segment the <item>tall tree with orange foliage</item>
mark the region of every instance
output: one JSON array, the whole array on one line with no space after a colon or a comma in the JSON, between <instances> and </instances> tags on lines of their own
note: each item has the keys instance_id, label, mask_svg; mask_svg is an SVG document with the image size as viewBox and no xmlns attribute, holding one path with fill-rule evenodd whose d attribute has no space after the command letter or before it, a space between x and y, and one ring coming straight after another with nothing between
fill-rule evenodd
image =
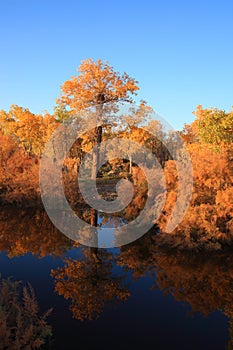
<instances>
[{"instance_id":1,"label":"tall tree with orange foliage","mask_svg":"<svg viewBox=\"0 0 233 350\"><path fill-rule=\"evenodd\" d=\"M107 103L115 103L121 101L128 102L132 102L132 96L138 90L137 81L125 73L121 74L113 70L113 67L99 59L95 63L91 58L83 61L78 69L78 76L74 76L69 80L65 81L61 88L61 95L57 102L59 106L67 106L70 110L72 112L76 113L88 107L94 107L99 120L102 120L103 106ZM93 153L93 157L92 178L95 180L99 162L99 154L98 150L102 141L103 125L98 125L94 130L94 138L97 145L97 151Z\"/></svg>"}]
</instances>

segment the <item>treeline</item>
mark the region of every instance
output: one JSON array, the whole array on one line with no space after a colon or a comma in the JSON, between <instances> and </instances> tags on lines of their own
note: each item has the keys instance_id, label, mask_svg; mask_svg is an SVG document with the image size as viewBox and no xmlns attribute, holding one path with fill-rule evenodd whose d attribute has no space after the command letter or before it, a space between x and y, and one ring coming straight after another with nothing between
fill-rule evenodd
<instances>
[{"instance_id":1,"label":"treeline","mask_svg":"<svg viewBox=\"0 0 233 350\"><path fill-rule=\"evenodd\" d=\"M187 215L179 227L179 231L191 237L194 242L197 235L202 231L204 241L213 235L227 239L232 232L233 198L233 168L232 164L233 154L233 111L227 113L217 109L203 109L198 105L195 121L189 125L185 125L184 129L179 133L183 139L190 153L193 165L194 187L192 201ZM39 165L44 146L53 132L60 124L56 114L35 115L27 109L13 105L9 112L0 111L0 145L1 149L0 194L1 204L20 204L29 205L38 204L40 200L39 181ZM122 143L126 139L132 140L145 145L152 150L163 165L169 190L164 217L160 220L162 227L172 208L176 197L178 182L175 164L161 140L157 138L133 125L117 134L122 138ZM93 135L89 134L78 140L72 148L66 160L66 169L69 169L67 184L75 182L78 166L84 154L92 148L95 141ZM129 172L130 163L118 159L103 168L101 176L108 176L113 175L121 177ZM103 133L103 140L109 138L111 134ZM174 135L170 135L171 143L174 142ZM156 127L161 131L159 122ZM69 191L72 192L72 185ZM166 145L170 141L166 140Z\"/></svg>"},{"instance_id":2,"label":"treeline","mask_svg":"<svg viewBox=\"0 0 233 350\"><path fill-rule=\"evenodd\" d=\"M194 183L192 200L185 218L176 230L176 246L179 242L183 246L185 241L188 246L212 245L216 248L223 243L232 242L233 224L233 134L232 128L233 122L233 111L227 112L217 109L204 109L199 105L195 113L196 117L193 123L189 125L185 125L183 130L179 132L189 151L192 159ZM55 129L63 122L60 115L55 114L35 115L27 109L13 105L9 112L0 111L0 146L1 150L0 191L1 205L10 204L15 204L23 206L40 206L39 171L40 159L45 145ZM135 125L130 124L123 130L118 131L118 135L123 141L132 140L144 145L154 153L164 168L168 190L165 208L159 221L160 229L164 229L169 218L176 199L179 182L175 163L166 147L161 140L164 136L159 122L153 121L155 130L160 133L159 138L151 137L151 133L145 131ZM95 143L94 133L89 133L78 139L71 149L65 162L64 186L72 204L81 201L82 197L77 197L77 177L78 167L84 155L92 148ZM140 179L140 171L133 162L116 159L104 166L97 176L107 178L112 177L118 178L133 175L139 183L143 183L145 178ZM126 215L130 219L132 210L136 216L137 208L142 207L144 193L139 191L131 206L126 209ZM175 133L166 136L166 144L174 143ZM103 132L102 141L110 138L113 134L106 131ZM133 161L133 150L128 147L126 142L127 151ZM114 159L114 149L110 155Z\"/></svg>"}]
</instances>

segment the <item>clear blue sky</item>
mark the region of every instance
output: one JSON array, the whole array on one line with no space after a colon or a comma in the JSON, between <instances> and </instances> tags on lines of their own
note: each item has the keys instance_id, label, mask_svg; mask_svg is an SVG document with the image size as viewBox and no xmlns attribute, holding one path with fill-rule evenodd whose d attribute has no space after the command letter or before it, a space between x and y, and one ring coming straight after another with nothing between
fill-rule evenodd
<instances>
[{"instance_id":1,"label":"clear blue sky","mask_svg":"<svg viewBox=\"0 0 233 350\"><path fill-rule=\"evenodd\" d=\"M121 0L115 1L105 0L67 1L51 0L1 0L0 5L0 22L1 54L0 77L0 109L8 110L12 103L28 108L36 114L46 110L52 113L55 103L55 99L59 96L61 84L75 74L81 60L88 58L107 60L117 71L125 71L139 81L140 90L139 97L145 99L157 112L163 116L176 128L182 128L183 124L193 121L192 112L198 104L208 107L212 106L230 110L233 103L233 0L212 1L208 0L197 1L165 0Z\"/></svg>"}]
</instances>

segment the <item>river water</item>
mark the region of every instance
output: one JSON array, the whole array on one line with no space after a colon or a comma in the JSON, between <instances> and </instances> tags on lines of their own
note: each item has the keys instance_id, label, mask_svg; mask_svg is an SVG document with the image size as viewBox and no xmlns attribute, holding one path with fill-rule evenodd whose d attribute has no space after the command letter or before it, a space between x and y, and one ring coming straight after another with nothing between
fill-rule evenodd
<instances>
[{"instance_id":1,"label":"river water","mask_svg":"<svg viewBox=\"0 0 233 350\"><path fill-rule=\"evenodd\" d=\"M163 250L156 242L157 233L155 228L132 244L120 248L104 249L96 249L82 246L68 239L54 227L44 212L36 210L22 210L10 208L1 210L0 219L0 250L1 280L12 276L12 281L22 281L23 285L30 283L34 291L40 314L51 308L52 312L46 319L52 330L52 339L43 347L51 349L120 349L136 348L151 349L209 349L214 350L231 349L233 302L233 259L230 253L188 254ZM117 221L112 219L112 226ZM108 217L108 228L111 222ZM105 224L102 219L98 221Z\"/></svg>"}]
</instances>

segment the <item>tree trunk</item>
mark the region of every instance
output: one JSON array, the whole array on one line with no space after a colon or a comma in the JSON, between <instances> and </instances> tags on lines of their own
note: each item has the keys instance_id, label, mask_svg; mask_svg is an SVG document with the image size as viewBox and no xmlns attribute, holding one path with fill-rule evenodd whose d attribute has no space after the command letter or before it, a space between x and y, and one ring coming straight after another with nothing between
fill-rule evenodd
<instances>
[{"instance_id":1,"label":"tree trunk","mask_svg":"<svg viewBox=\"0 0 233 350\"><path fill-rule=\"evenodd\" d=\"M131 176L132 174L132 157L130 154L129 159L129 172Z\"/></svg>"},{"instance_id":2,"label":"tree trunk","mask_svg":"<svg viewBox=\"0 0 233 350\"><path fill-rule=\"evenodd\" d=\"M92 170L91 179L94 180L96 179L99 166L99 153L100 147L102 140L102 126L98 126L95 130L95 137L97 144L96 150L93 151L93 159Z\"/></svg>"},{"instance_id":3,"label":"tree trunk","mask_svg":"<svg viewBox=\"0 0 233 350\"><path fill-rule=\"evenodd\" d=\"M90 209L91 218L90 219L90 224L91 226L95 226L96 228L97 224L97 210L92 208L93 209Z\"/></svg>"},{"instance_id":4,"label":"tree trunk","mask_svg":"<svg viewBox=\"0 0 233 350\"><path fill-rule=\"evenodd\" d=\"M100 125L95 128L95 137L94 135L96 142L96 151L93 151L93 159L92 170L91 179L94 180L96 179L99 166L99 155L100 145L102 141L102 125ZM104 96L101 94L100 93L97 97L97 101L96 112L97 121L101 123L99 124L102 124L102 116L103 110Z\"/></svg>"},{"instance_id":5,"label":"tree trunk","mask_svg":"<svg viewBox=\"0 0 233 350\"><path fill-rule=\"evenodd\" d=\"M96 247L90 247L90 251L91 259L95 261L93 262L100 262L101 260L98 255L98 234L96 231L96 238L95 236L96 241L95 243ZM97 210L96 210L92 208L91 211L91 218L90 222L91 226L97 226L97 222L98 216Z\"/></svg>"}]
</instances>

